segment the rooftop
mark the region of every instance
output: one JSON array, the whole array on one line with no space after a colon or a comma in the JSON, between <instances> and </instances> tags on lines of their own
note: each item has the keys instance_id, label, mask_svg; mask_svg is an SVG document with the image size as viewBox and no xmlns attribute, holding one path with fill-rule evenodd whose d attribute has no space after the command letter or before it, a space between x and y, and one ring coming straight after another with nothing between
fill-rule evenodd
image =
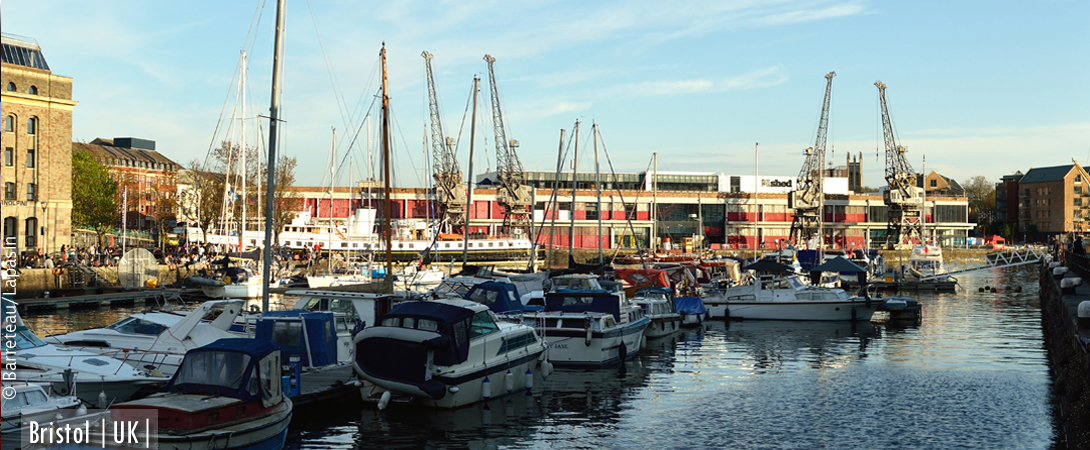
<instances>
[{"instance_id":1,"label":"rooftop","mask_svg":"<svg viewBox=\"0 0 1090 450\"><path fill-rule=\"evenodd\" d=\"M0 62L10 64L44 70L50 70L38 44L27 38L3 32L0 36L0 45L2 52L0 52Z\"/></svg>"}]
</instances>

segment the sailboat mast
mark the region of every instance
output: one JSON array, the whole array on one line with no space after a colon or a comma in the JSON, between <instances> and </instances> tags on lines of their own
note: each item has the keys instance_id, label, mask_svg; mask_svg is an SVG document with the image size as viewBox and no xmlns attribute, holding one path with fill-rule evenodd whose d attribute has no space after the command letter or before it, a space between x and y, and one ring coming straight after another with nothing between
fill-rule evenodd
<instances>
[{"instance_id":1,"label":"sailboat mast","mask_svg":"<svg viewBox=\"0 0 1090 450\"><path fill-rule=\"evenodd\" d=\"M333 249L332 242L332 236L334 232L333 211L334 192L335 172L335 155L336 129L332 128L331 153L331 158L330 162L331 176L329 192L329 214L328 218L329 224L329 231L327 235L327 274L332 272L332 253Z\"/></svg>"},{"instance_id":2,"label":"sailboat mast","mask_svg":"<svg viewBox=\"0 0 1090 450\"><path fill-rule=\"evenodd\" d=\"M384 285L384 291L389 285L392 293L393 272L392 255L392 234L391 221L392 211L390 170L389 109L389 99L387 92L386 53L384 41L380 53L382 69L382 151L383 160L385 203L384 225L385 235L386 281Z\"/></svg>"},{"instance_id":3,"label":"sailboat mast","mask_svg":"<svg viewBox=\"0 0 1090 450\"><path fill-rule=\"evenodd\" d=\"M574 262L574 256L575 216L574 218L576 196L577 180L578 151L579 147L579 133L580 123L577 119L574 129L575 140L574 145L572 181L572 198L569 207L570 216L569 235L569 262Z\"/></svg>"},{"instance_id":4,"label":"sailboat mast","mask_svg":"<svg viewBox=\"0 0 1090 450\"><path fill-rule=\"evenodd\" d=\"M266 181L265 236L264 241L262 282L263 280L262 299L262 311L269 311L269 290L271 273L272 243L272 236L273 222L272 218L273 204L274 179L276 160L276 150L279 116L279 101L281 66L281 60L283 52L283 36L285 0L278 0L277 5L276 27L274 51L270 114L270 124L268 146L268 167Z\"/></svg>"},{"instance_id":5,"label":"sailboat mast","mask_svg":"<svg viewBox=\"0 0 1090 450\"><path fill-rule=\"evenodd\" d=\"M475 124L476 122L479 86L480 79L475 76L473 82L472 111L471 118L470 141L467 180L467 197L463 230L463 254L462 256L463 268L467 262L468 254L468 240L470 220L471 216L474 186L473 179L474 174L473 170L473 166L475 142Z\"/></svg>"},{"instance_id":6,"label":"sailboat mast","mask_svg":"<svg viewBox=\"0 0 1090 450\"><path fill-rule=\"evenodd\" d=\"M603 264L604 260L602 242L602 238L601 185L598 146L598 128L596 123L592 125L593 130L595 167L595 178L598 224L597 228L598 234L598 248L599 264Z\"/></svg>"},{"instance_id":7,"label":"sailboat mast","mask_svg":"<svg viewBox=\"0 0 1090 450\"><path fill-rule=\"evenodd\" d=\"M240 157L239 164L240 168L242 211L239 234L239 252L244 252L244 237L246 229L247 206L246 185L247 168L246 161L246 136L245 132L246 112L245 82L247 73L246 58L246 52L243 50L241 55L240 86L241 107L240 134Z\"/></svg>"}]
</instances>

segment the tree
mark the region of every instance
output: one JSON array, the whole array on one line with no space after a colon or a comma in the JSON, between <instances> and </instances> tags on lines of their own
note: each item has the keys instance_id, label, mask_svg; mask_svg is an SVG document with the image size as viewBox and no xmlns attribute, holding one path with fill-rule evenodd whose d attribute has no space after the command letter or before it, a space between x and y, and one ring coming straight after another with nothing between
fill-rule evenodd
<instances>
[{"instance_id":1,"label":"tree","mask_svg":"<svg viewBox=\"0 0 1090 450\"><path fill-rule=\"evenodd\" d=\"M164 238L167 226L173 226L176 222L178 205L177 198L177 194L169 187L172 185L160 185L158 188L153 190L152 193L155 204L153 215L159 236L161 245L165 247L165 240Z\"/></svg>"},{"instance_id":2,"label":"tree","mask_svg":"<svg viewBox=\"0 0 1090 450\"><path fill-rule=\"evenodd\" d=\"M118 183L111 178L107 170L85 150L73 149L72 160L72 223L77 227L89 228L94 230L98 236L98 242L100 247L104 236L114 225L118 217L120 205L118 203Z\"/></svg>"},{"instance_id":3,"label":"tree","mask_svg":"<svg viewBox=\"0 0 1090 450\"><path fill-rule=\"evenodd\" d=\"M968 179L962 185L965 190L968 201L968 221L984 225L984 222L988 222L991 217L995 217L996 206L995 208L996 195L994 184L988 181L986 177L977 175Z\"/></svg>"},{"instance_id":4,"label":"tree","mask_svg":"<svg viewBox=\"0 0 1090 450\"><path fill-rule=\"evenodd\" d=\"M279 245L279 230L293 219L302 201L297 194L290 189L295 184L295 170L298 162L295 157L280 156L275 168L273 196L274 211L272 215L273 221L273 232L274 245ZM261 210L264 211L266 194L263 190L260 195L261 201ZM266 176L268 169L266 165L262 169L262 177Z\"/></svg>"},{"instance_id":5,"label":"tree","mask_svg":"<svg viewBox=\"0 0 1090 450\"><path fill-rule=\"evenodd\" d=\"M185 191L182 201L188 215L197 217L197 226L202 230L204 242L208 242L207 233L211 226L220 219L222 210L223 188L224 178L222 174L214 173L198 160L191 160L185 177L178 183L190 186Z\"/></svg>"}]
</instances>

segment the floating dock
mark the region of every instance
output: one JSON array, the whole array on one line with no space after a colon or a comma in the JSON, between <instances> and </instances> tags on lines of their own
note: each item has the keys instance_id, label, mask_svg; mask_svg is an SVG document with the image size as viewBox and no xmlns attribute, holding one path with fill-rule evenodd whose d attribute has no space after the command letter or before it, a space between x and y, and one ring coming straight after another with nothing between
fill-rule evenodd
<instances>
[{"instance_id":1,"label":"floating dock","mask_svg":"<svg viewBox=\"0 0 1090 450\"><path fill-rule=\"evenodd\" d=\"M16 302L21 313L48 312L73 309L96 309L100 307L133 306L160 306L172 302L178 302L181 298L182 292L177 289L152 289L133 291L102 289L87 290L87 294L23 299L17 299Z\"/></svg>"}]
</instances>

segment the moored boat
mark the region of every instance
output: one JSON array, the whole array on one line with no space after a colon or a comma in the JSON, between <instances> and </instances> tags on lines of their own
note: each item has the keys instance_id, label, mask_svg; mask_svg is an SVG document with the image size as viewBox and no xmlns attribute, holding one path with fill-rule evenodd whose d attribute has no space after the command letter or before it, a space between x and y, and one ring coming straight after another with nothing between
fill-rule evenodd
<instances>
[{"instance_id":1,"label":"moored boat","mask_svg":"<svg viewBox=\"0 0 1090 450\"><path fill-rule=\"evenodd\" d=\"M254 339L233 338L220 340L188 352L180 368L162 392L142 399L115 404L111 409L111 421L144 424L146 420L155 420L159 429L150 438L157 443L159 449L195 450L210 449L246 449L251 450L280 449L284 444L294 405L282 392L280 351L274 343ZM91 443L110 447L112 442L95 441Z\"/></svg>"},{"instance_id":2,"label":"moored boat","mask_svg":"<svg viewBox=\"0 0 1090 450\"><path fill-rule=\"evenodd\" d=\"M649 325L645 330L645 336L652 338L665 336L679 331L682 325L682 317L675 309L674 301L671 290L667 288L645 288L636 292L631 302L643 309L645 315L650 321Z\"/></svg>"},{"instance_id":3,"label":"moored boat","mask_svg":"<svg viewBox=\"0 0 1090 450\"><path fill-rule=\"evenodd\" d=\"M752 284L736 286L703 299L710 311L713 318L723 318L733 320L858 320L869 321L881 302L862 297L852 297L841 289L814 286L805 284L795 276L779 277L763 275L756 278Z\"/></svg>"},{"instance_id":4,"label":"moored boat","mask_svg":"<svg viewBox=\"0 0 1090 450\"><path fill-rule=\"evenodd\" d=\"M364 400L377 401L379 408L385 408L391 400L411 402L430 407L453 408L531 388L540 363L545 359L545 345L530 326L497 321L485 305L465 300L444 299L432 301L411 301L398 304L374 326L363 329L355 337L355 372L367 382L360 388Z\"/></svg>"},{"instance_id":5,"label":"moored boat","mask_svg":"<svg viewBox=\"0 0 1090 450\"><path fill-rule=\"evenodd\" d=\"M558 365L598 367L622 361L637 354L644 344L644 332L650 321L639 307L630 304L615 293L605 290L583 290L559 289L545 294L544 311L524 315L524 323L534 326L549 344L549 360Z\"/></svg>"}]
</instances>

